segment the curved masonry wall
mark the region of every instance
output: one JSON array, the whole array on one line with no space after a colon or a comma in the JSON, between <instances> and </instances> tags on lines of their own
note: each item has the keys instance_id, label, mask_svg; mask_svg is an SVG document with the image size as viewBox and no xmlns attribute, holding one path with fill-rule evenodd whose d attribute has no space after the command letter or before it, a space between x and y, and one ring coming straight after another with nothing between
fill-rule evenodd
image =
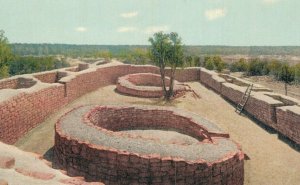
<instances>
[{"instance_id":1,"label":"curved masonry wall","mask_svg":"<svg viewBox=\"0 0 300 185\"><path fill-rule=\"evenodd\" d=\"M12 144L34 127L45 120L48 116L56 110L77 98L100 87L108 85L115 84L120 76L136 73L154 73L159 74L158 68L151 66L140 66L119 64L117 65L108 64L98 65L100 66L80 67L85 70L76 72L68 71L65 69L12 77L7 79L0 80L0 140L6 143ZM249 100L245 108L246 111L257 119L281 133L296 143L300 145L300 110L298 101L286 96L270 93L268 89L255 85L255 92L252 92ZM189 68L185 69L178 69L176 73L178 81L182 82L191 81L198 81L198 80L232 102L237 103L246 89L246 86L240 86L230 82L211 71L201 68ZM18 79L32 79L29 86L18 86ZM296 105L290 105L274 96L279 96L285 99L290 99Z\"/></svg>"},{"instance_id":2,"label":"curved masonry wall","mask_svg":"<svg viewBox=\"0 0 300 185\"><path fill-rule=\"evenodd\" d=\"M117 91L121 93L133 96L152 98L158 98L163 96L164 94L162 88L162 83L160 75L151 73L136 73L134 74L129 74L118 78L117 85ZM174 83L174 96L181 94L186 90L185 86L181 85L175 80ZM170 83L170 78L166 77L165 79L165 83L167 87L167 89Z\"/></svg>"},{"instance_id":3,"label":"curved masonry wall","mask_svg":"<svg viewBox=\"0 0 300 185\"><path fill-rule=\"evenodd\" d=\"M69 71L71 68L57 70L38 73L15 76L7 79L0 80L0 140L6 143L11 144L15 143L18 139L47 118L51 114L58 109L79 97L100 87L115 84L118 78L125 75L135 73L159 73L158 68L153 66L145 66L118 64L108 64L86 67L84 65L84 70L76 72ZM191 68L184 70L178 70L178 81L192 81L195 79L199 79L199 69L195 68ZM29 88L16 89L18 78L32 79L38 83Z\"/></svg>"},{"instance_id":4,"label":"curved masonry wall","mask_svg":"<svg viewBox=\"0 0 300 185\"><path fill-rule=\"evenodd\" d=\"M56 127L54 154L55 161L58 166L66 170L70 176L84 176L87 180L94 181L101 181L107 184L176 184L218 184L227 184L236 185L243 184L244 170L243 162L244 155L237 144L228 139L228 134L224 133L211 123L187 112L171 108L136 106L84 106L73 110L66 114L57 122ZM153 128L174 128L180 132L190 134L195 137L200 138L199 143L188 146L177 144L164 144L142 138L116 132L115 131L133 127ZM195 149L200 153L192 154ZM82 130L86 131L82 134Z\"/></svg>"}]
</instances>

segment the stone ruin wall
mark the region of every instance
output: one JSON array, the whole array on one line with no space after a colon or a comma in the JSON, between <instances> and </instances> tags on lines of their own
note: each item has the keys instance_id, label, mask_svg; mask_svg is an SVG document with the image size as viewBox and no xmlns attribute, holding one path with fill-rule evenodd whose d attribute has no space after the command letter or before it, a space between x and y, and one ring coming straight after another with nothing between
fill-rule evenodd
<instances>
[{"instance_id":1,"label":"stone ruin wall","mask_svg":"<svg viewBox=\"0 0 300 185\"><path fill-rule=\"evenodd\" d=\"M0 140L6 143L13 144L21 137L30 130L46 119L52 113L63 106L79 97L100 87L115 84L119 76L136 73L152 73L159 74L159 69L153 66L147 66L127 65L123 64L117 65L110 65L110 63L91 67L84 65L79 66L76 71L69 71L70 68L27 75L20 75L6 79L0 80ZM279 100L266 95L267 93L272 94L267 91L259 90L252 92L251 96L245 108L246 111L260 121L276 130L296 143L300 145L300 112L299 101L293 100L296 105L288 105ZM192 81L199 81L233 103L237 103L242 96L246 88L245 86L241 86L228 82L216 73L202 68L187 68L185 69L178 69L176 80L181 82ZM287 99L291 98L282 95L278 95ZM32 80L23 82L23 78Z\"/></svg>"},{"instance_id":2,"label":"stone ruin wall","mask_svg":"<svg viewBox=\"0 0 300 185\"><path fill-rule=\"evenodd\" d=\"M21 75L1 80L0 81L0 141L10 144L14 143L21 137L44 120L51 114L58 109L79 97L100 87L115 84L118 78L118 77L134 73L159 73L158 67L150 66L126 65L114 65L104 64L104 65L87 68L86 66L84 70L76 72L68 71L70 68L31 74ZM197 74L198 69L191 68L180 72L181 76L178 80L192 80L199 78L199 76L192 76ZM19 79L24 77L32 80L37 83L29 87L17 87Z\"/></svg>"},{"instance_id":3,"label":"stone ruin wall","mask_svg":"<svg viewBox=\"0 0 300 185\"><path fill-rule=\"evenodd\" d=\"M270 92L270 90L254 83L254 87L252 91L248 101L244 109L245 111L259 121L268 126L274 129L284 136L288 138L298 145L300 145L300 101L290 97ZM220 77L217 73L201 68L200 71L200 80L203 84L212 89L223 97L236 105L242 97L247 87L246 85L240 85L246 82L244 81L241 83L231 83Z\"/></svg>"},{"instance_id":4,"label":"stone ruin wall","mask_svg":"<svg viewBox=\"0 0 300 185\"><path fill-rule=\"evenodd\" d=\"M220 183L234 185L238 185L243 184L244 178L244 169L243 160L241 160L239 155L229 156L222 159L214 163L210 164L204 162L196 163L198 162L192 163L179 159L167 157L161 157L158 155L154 155L143 156L126 152L117 151L113 149L101 148L99 146L83 142L79 142L76 139L68 137L56 136L56 141L58 150L63 150L65 156L59 155L57 160L64 161L62 168L66 168L68 165L67 171L69 176L83 176L90 181L97 181L102 178L101 182L116 184L131 184L149 184L149 179L151 178L150 183L163 185L174 184L175 180L180 184L197 184ZM120 170L109 170L113 167ZM66 161L66 156L70 157ZM175 177L175 173L177 173L176 179Z\"/></svg>"},{"instance_id":5,"label":"stone ruin wall","mask_svg":"<svg viewBox=\"0 0 300 185\"><path fill-rule=\"evenodd\" d=\"M87 139L79 139L66 131L62 123L65 118L59 120L56 124L55 135L54 160L58 167L66 170L68 175L73 176L82 176L89 181L100 181L106 184L158 184L165 185L177 183L178 184L224 184L239 185L243 184L244 178L244 156L237 143L238 151L228 151L227 155L220 154L217 160L211 161L207 161L203 159L189 160L179 157L162 156L159 154L142 154L134 152L126 151L111 147L95 144ZM119 132L110 133L111 130L115 131L142 126L146 128L174 128L179 131L188 135L201 139L216 137L218 139L230 140L228 134L221 132L214 132L214 130L206 130L197 122L195 123L196 118L186 117L184 116L191 116L187 113L181 114L172 108L166 109L155 109L147 107L136 109L132 107L126 107L118 106L115 108L102 107L91 109L88 114L84 113L76 119L82 120L82 124L88 124L96 129L100 132L108 132L107 135L111 136L115 135L126 138L130 136L124 136ZM206 140L206 145L210 144L215 145ZM62 117L73 113L71 111ZM177 147L184 147L177 143ZM99 110L102 114L97 114ZM113 140L112 136L109 140ZM219 151L212 151L215 153Z\"/></svg>"},{"instance_id":6,"label":"stone ruin wall","mask_svg":"<svg viewBox=\"0 0 300 185\"><path fill-rule=\"evenodd\" d=\"M131 74L123 76L119 78L118 79L116 86L116 91L122 94L128 95L131 96L149 98L158 98L163 97L164 93L162 89L162 82L161 77L159 74L147 73L134 73L136 74ZM176 80L173 81L174 85L173 89L174 97L179 97L180 95L184 95L187 90L186 86ZM170 83L170 79L169 77L165 77L165 83L167 90L169 87Z\"/></svg>"}]
</instances>

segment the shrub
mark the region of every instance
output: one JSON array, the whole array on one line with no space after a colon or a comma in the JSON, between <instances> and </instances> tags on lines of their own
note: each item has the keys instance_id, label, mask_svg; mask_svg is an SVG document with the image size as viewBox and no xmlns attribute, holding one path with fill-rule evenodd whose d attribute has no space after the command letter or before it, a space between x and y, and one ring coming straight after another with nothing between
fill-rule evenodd
<instances>
[{"instance_id":1,"label":"shrub","mask_svg":"<svg viewBox=\"0 0 300 185\"><path fill-rule=\"evenodd\" d=\"M206 69L213 70L215 69L216 70L219 72L221 72L224 68L225 70L226 65L223 61L221 57L219 56L206 56L204 59L204 66Z\"/></svg>"},{"instance_id":2,"label":"shrub","mask_svg":"<svg viewBox=\"0 0 300 185\"><path fill-rule=\"evenodd\" d=\"M210 58L206 61L205 62L205 68L209 70L213 70L214 68L214 62L212 58Z\"/></svg>"},{"instance_id":3,"label":"shrub","mask_svg":"<svg viewBox=\"0 0 300 185\"><path fill-rule=\"evenodd\" d=\"M295 72L294 68L291 67L287 64L282 64L282 65L279 71L279 80L284 81L282 82L288 83L292 82L294 80Z\"/></svg>"},{"instance_id":4,"label":"shrub","mask_svg":"<svg viewBox=\"0 0 300 185\"><path fill-rule=\"evenodd\" d=\"M225 64L221 58L222 57L216 56L213 57L214 69L215 69L219 72L220 72L225 68Z\"/></svg>"},{"instance_id":5,"label":"shrub","mask_svg":"<svg viewBox=\"0 0 300 185\"><path fill-rule=\"evenodd\" d=\"M294 78L295 82L300 84L300 63L296 64L294 67L293 65L295 75Z\"/></svg>"},{"instance_id":6,"label":"shrub","mask_svg":"<svg viewBox=\"0 0 300 185\"><path fill-rule=\"evenodd\" d=\"M240 60L229 65L229 68L231 72L243 72L247 71L248 67L248 63L247 63L246 59L242 58Z\"/></svg>"},{"instance_id":7,"label":"shrub","mask_svg":"<svg viewBox=\"0 0 300 185\"><path fill-rule=\"evenodd\" d=\"M268 63L265 61L261 61L258 59L254 59L249 62L249 65L247 71L247 75L254 76L267 75L269 72L267 65Z\"/></svg>"},{"instance_id":8,"label":"shrub","mask_svg":"<svg viewBox=\"0 0 300 185\"><path fill-rule=\"evenodd\" d=\"M269 74L273 76L277 79L281 78L279 76L280 70L282 67L282 63L278 61L274 60L270 62L269 62L267 66L268 70L269 70Z\"/></svg>"}]
</instances>

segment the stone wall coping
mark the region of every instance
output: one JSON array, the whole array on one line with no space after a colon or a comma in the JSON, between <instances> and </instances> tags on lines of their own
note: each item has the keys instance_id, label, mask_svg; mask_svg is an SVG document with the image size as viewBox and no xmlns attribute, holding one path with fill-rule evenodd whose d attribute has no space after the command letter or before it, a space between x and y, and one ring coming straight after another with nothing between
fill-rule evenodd
<instances>
[{"instance_id":1,"label":"stone wall coping","mask_svg":"<svg viewBox=\"0 0 300 185\"><path fill-rule=\"evenodd\" d=\"M280 110L288 112L289 111L294 113L295 114L300 115L300 106L298 105L294 105L292 106L288 106L278 107L275 109L280 109ZM300 119L299 122L300 124Z\"/></svg>"}]
</instances>

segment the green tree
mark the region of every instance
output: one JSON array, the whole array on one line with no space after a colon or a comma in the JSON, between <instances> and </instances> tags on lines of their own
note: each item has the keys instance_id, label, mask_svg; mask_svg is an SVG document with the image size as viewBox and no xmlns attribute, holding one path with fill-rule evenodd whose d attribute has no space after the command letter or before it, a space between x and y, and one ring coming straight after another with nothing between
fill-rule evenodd
<instances>
[{"instance_id":1,"label":"green tree","mask_svg":"<svg viewBox=\"0 0 300 185\"><path fill-rule=\"evenodd\" d=\"M214 63L213 58L209 57L211 58L207 58L207 60L205 62L205 66L204 67L209 70L213 70L214 68Z\"/></svg>"},{"instance_id":2,"label":"green tree","mask_svg":"<svg viewBox=\"0 0 300 185\"><path fill-rule=\"evenodd\" d=\"M110 51L108 50L99 50L101 51L97 51L94 55L94 57L99 58L103 58L108 61L108 59L109 61L112 55Z\"/></svg>"},{"instance_id":3,"label":"green tree","mask_svg":"<svg viewBox=\"0 0 300 185\"><path fill-rule=\"evenodd\" d=\"M160 71L164 94L164 98L168 101L170 100L173 95L174 82L176 70L177 67L182 66L183 66L183 49L181 39L178 35L178 34L173 32L169 34L166 34L162 32L158 32L153 35L153 37L149 38L149 42L151 43L150 50L150 55L153 61L160 69ZM170 67L170 81L169 88L167 89L165 80L166 74L166 69L165 69L167 66Z\"/></svg>"},{"instance_id":4,"label":"green tree","mask_svg":"<svg viewBox=\"0 0 300 185\"><path fill-rule=\"evenodd\" d=\"M149 50L142 48L134 48L131 53L131 55L133 58L135 64L146 64L148 62L149 58Z\"/></svg>"},{"instance_id":5,"label":"green tree","mask_svg":"<svg viewBox=\"0 0 300 185\"><path fill-rule=\"evenodd\" d=\"M189 65L189 67L192 67L193 65L193 57L189 55L185 57L185 63Z\"/></svg>"},{"instance_id":6,"label":"green tree","mask_svg":"<svg viewBox=\"0 0 300 185\"><path fill-rule=\"evenodd\" d=\"M225 64L220 56L214 56L213 59L214 68L219 72L220 72L225 68Z\"/></svg>"},{"instance_id":7,"label":"green tree","mask_svg":"<svg viewBox=\"0 0 300 185\"><path fill-rule=\"evenodd\" d=\"M281 66L280 73L280 80L284 82L285 94L286 96L287 94L287 85L291 83L294 79L294 71L288 64L284 64Z\"/></svg>"},{"instance_id":8,"label":"green tree","mask_svg":"<svg viewBox=\"0 0 300 185\"><path fill-rule=\"evenodd\" d=\"M294 78L295 82L300 84L300 63L297 64L293 67L295 72L295 77Z\"/></svg>"},{"instance_id":9,"label":"green tree","mask_svg":"<svg viewBox=\"0 0 300 185\"><path fill-rule=\"evenodd\" d=\"M282 67L282 63L276 60L272 60L272 61L268 63L267 67L269 71L269 74L273 76L278 80L280 78L279 73L280 75L280 71Z\"/></svg>"},{"instance_id":10,"label":"green tree","mask_svg":"<svg viewBox=\"0 0 300 185\"><path fill-rule=\"evenodd\" d=\"M255 76L266 75L269 73L267 65L268 63L265 61L261 61L258 59L254 59L250 61L249 64L247 71L247 74L251 76Z\"/></svg>"},{"instance_id":11,"label":"green tree","mask_svg":"<svg viewBox=\"0 0 300 185\"><path fill-rule=\"evenodd\" d=\"M13 55L11 51L11 49L9 45L8 39L6 38L4 34L5 32L2 30L0 30L0 79L9 76L9 62L13 59Z\"/></svg>"},{"instance_id":12,"label":"green tree","mask_svg":"<svg viewBox=\"0 0 300 185\"><path fill-rule=\"evenodd\" d=\"M248 67L248 64L245 58L240 58L239 61L235 62L234 62L231 64L230 64L229 68L231 72L243 72L247 71Z\"/></svg>"},{"instance_id":13,"label":"green tree","mask_svg":"<svg viewBox=\"0 0 300 185\"><path fill-rule=\"evenodd\" d=\"M201 60L199 56L194 56L193 58L195 66L200 67L201 65Z\"/></svg>"}]
</instances>

